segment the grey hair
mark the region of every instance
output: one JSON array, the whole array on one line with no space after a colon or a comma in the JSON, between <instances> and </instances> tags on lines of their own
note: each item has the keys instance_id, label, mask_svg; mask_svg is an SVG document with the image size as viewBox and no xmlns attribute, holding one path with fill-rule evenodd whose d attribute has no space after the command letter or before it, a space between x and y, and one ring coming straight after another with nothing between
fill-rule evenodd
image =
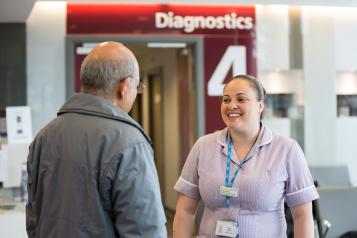
<instances>
[{"instance_id":1,"label":"grey hair","mask_svg":"<svg viewBox=\"0 0 357 238\"><path fill-rule=\"evenodd\" d=\"M116 59L107 59L95 60L89 56L85 58L81 65L80 74L81 85L84 89L88 89L95 90L98 94L105 95L110 95L121 80L129 76L133 77L133 73L135 72L135 61L130 57L120 57L120 60Z\"/></svg>"}]
</instances>

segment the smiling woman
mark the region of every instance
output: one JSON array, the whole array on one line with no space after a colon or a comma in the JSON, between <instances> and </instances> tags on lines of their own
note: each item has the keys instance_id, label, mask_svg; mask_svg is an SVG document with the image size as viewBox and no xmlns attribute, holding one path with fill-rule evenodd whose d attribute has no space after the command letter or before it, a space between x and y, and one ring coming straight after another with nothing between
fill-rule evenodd
<instances>
[{"instance_id":1,"label":"smiling woman","mask_svg":"<svg viewBox=\"0 0 357 238\"><path fill-rule=\"evenodd\" d=\"M265 91L260 82L256 80L252 77L245 75L234 77L229 83L225 85L224 89L224 93L221 106L221 112L223 120L227 126L231 128L234 131L239 130L243 130L253 135L255 138L259 130L259 126L260 120L264 106Z\"/></svg>"},{"instance_id":2,"label":"smiling woman","mask_svg":"<svg viewBox=\"0 0 357 238\"><path fill-rule=\"evenodd\" d=\"M290 208L294 219L296 237L313 237L313 223L311 202L319 197L302 151L298 144L292 139L274 133L261 122L261 115L264 108L265 91L261 84L254 77L247 75L239 75L231 79L224 87L221 109L221 116L227 128L199 138L193 147L186 161L180 177L175 186L175 190L180 193L174 220L173 231L174 237L190 237L193 230L193 222L200 199L204 202L204 209L198 237L242 237L246 238L267 237L273 237L282 238L286 237L286 223L284 213L284 198Z\"/></svg>"}]
</instances>

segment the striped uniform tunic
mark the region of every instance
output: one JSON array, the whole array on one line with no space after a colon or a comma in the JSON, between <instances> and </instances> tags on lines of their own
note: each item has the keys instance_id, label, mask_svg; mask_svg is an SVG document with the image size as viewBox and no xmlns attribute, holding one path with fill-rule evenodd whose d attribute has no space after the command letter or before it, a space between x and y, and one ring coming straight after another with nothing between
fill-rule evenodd
<instances>
[{"instance_id":1,"label":"striped uniform tunic","mask_svg":"<svg viewBox=\"0 0 357 238\"><path fill-rule=\"evenodd\" d=\"M198 139L187 158L180 177L173 188L185 196L202 201L204 206L203 218L202 216L198 237L216 237L215 232L217 220L229 219L238 222L239 230L239 238L277 238L286 237L286 224L284 212L284 198L289 207L305 204L319 198L318 194L316 189L304 155L298 143L292 139L274 133L263 124L259 135L248 156L247 160L238 174L233 184L239 193L236 198L232 197L230 203L230 209L225 209L226 201L225 197L219 193L219 187L225 184L228 143L228 128L204 136ZM230 178L232 177L239 163L236 153L232 149L231 160Z\"/></svg>"}]
</instances>

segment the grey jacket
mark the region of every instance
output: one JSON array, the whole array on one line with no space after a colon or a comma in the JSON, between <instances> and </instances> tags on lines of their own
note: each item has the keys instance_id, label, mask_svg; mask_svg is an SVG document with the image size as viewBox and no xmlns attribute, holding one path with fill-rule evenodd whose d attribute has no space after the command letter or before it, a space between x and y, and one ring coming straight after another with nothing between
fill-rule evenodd
<instances>
[{"instance_id":1,"label":"grey jacket","mask_svg":"<svg viewBox=\"0 0 357 238\"><path fill-rule=\"evenodd\" d=\"M28 183L29 200L26 207L26 224L29 237L49 237L84 238L97 237L105 238L118 237L151 237L155 238L166 237L165 219L157 175L153 158L153 153L150 140L139 125L126 113L113 105L106 99L86 94L76 94L65 103L58 113L58 117L41 130L30 146L27 165L29 178Z\"/></svg>"}]
</instances>

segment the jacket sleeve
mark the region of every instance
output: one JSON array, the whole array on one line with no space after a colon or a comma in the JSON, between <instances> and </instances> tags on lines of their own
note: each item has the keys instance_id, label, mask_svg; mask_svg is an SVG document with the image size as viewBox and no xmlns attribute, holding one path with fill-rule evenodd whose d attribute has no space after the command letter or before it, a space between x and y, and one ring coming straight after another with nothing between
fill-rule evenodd
<instances>
[{"instance_id":1,"label":"jacket sleeve","mask_svg":"<svg viewBox=\"0 0 357 238\"><path fill-rule=\"evenodd\" d=\"M157 237L155 238L167 237L166 226L165 227L166 219L164 213L158 179L153 157L153 153L150 145L146 143L140 143L126 149L120 154L120 158L114 176L111 195L113 216L114 215L115 228L120 237L126 237L130 238L139 237Z\"/></svg>"},{"instance_id":2,"label":"jacket sleeve","mask_svg":"<svg viewBox=\"0 0 357 238\"><path fill-rule=\"evenodd\" d=\"M28 194L28 200L26 206L26 227L27 233L29 238L36 237L36 232L35 234L37 224L36 219L36 213L34 200L35 192L35 188L37 177L36 175L37 171L37 165L39 160L40 148L39 144L38 139L35 139L30 146L29 151L29 153L27 159L27 168L28 178L27 182Z\"/></svg>"}]
</instances>

